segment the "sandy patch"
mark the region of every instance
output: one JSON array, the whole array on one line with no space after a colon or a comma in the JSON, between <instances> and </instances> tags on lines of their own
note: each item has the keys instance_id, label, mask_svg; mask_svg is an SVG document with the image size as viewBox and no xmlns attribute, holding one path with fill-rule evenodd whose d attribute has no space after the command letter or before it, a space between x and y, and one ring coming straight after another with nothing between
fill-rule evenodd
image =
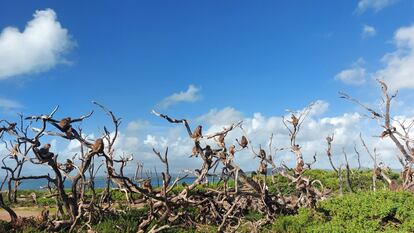
<instances>
[{"instance_id":1,"label":"sandy patch","mask_svg":"<svg viewBox=\"0 0 414 233\"><path fill-rule=\"evenodd\" d=\"M33 208L21 207L20 207L13 208L13 209L19 217L35 217L39 216L41 212L44 209L40 208ZM10 219L9 215L5 210L1 209L0 212L0 220L10 221Z\"/></svg>"}]
</instances>

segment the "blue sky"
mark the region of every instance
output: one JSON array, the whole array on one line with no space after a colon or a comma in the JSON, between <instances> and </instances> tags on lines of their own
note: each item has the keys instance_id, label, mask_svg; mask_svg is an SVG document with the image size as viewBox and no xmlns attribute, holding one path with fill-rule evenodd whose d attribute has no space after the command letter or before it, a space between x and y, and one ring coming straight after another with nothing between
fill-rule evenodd
<instances>
[{"instance_id":1,"label":"blue sky","mask_svg":"<svg viewBox=\"0 0 414 233\"><path fill-rule=\"evenodd\" d=\"M92 108L91 100L99 100L123 118L124 124L122 130L126 132L131 124L143 124L147 129L128 135L141 142L157 134L158 127L166 127L165 123L148 113L153 107L177 117L186 117L196 122L210 122L213 128L216 123L205 119L209 112L214 114L226 109L233 109L231 116L248 119L255 119L255 113L259 113L267 119L285 114L285 108L301 109L312 101L319 100L328 105L315 119L315 123L324 117L336 117L362 110L338 98L337 91L346 91L368 102L376 102L379 92L373 79L380 76L401 90L401 100L406 102L413 101L410 91L414 85L403 73L396 82L389 74L398 60L397 68L414 72L409 66L414 46L414 34L409 30L414 24L414 1L408 0L314 1L71 1L12 1L0 2L0 30L10 27L17 28L16 34L22 33L30 20L34 20L36 11L54 12L56 17L44 16L53 24L61 24L50 37L56 40L55 44L43 45L54 56L45 62L39 62L44 58L42 54L37 54L23 63L14 57L16 53L8 46L1 47L1 40L5 38L0 36L0 58L7 60L24 71L11 74L6 67L8 63L0 67L0 116L8 118L17 112L32 114L47 112L59 103L62 116L84 114ZM103 114L97 114L90 124L92 130L108 122ZM22 50L25 54L36 53L35 45ZM397 37L397 30L407 28ZM394 62L385 59L393 54ZM15 42L16 48L22 43ZM38 36L42 40L42 32Z\"/></svg>"}]
</instances>

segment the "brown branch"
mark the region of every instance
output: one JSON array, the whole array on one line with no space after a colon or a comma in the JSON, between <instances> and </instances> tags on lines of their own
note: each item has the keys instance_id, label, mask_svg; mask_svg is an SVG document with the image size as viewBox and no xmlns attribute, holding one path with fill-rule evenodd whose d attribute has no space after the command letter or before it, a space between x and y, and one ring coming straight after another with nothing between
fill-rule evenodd
<instances>
[{"instance_id":1,"label":"brown branch","mask_svg":"<svg viewBox=\"0 0 414 233\"><path fill-rule=\"evenodd\" d=\"M353 193L353 192L350 176L351 171L348 160L347 155L345 151L345 149L343 146L342 151L343 152L345 159L346 175L346 179L348 191L352 193Z\"/></svg>"},{"instance_id":2,"label":"brown branch","mask_svg":"<svg viewBox=\"0 0 414 233\"><path fill-rule=\"evenodd\" d=\"M326 136L327 146L328 144L326 152L331 166L336 173L338 173L338 171L333 163L332 158L332 153L331 151L332 147L332 143L334 139L334 135L330 136Z\"/></svg>"}]
</instances>

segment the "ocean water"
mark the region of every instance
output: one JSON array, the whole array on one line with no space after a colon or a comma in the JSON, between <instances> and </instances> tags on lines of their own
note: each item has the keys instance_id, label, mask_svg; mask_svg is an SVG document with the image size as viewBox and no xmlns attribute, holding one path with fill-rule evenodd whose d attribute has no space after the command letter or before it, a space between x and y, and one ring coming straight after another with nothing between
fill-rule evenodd
<instances>
[{"instance_id":1,"label":"ocean water","mask_svg":"<svg viewBox=\"0 0 414 233\"><path fill-rule=\"evenodd\" d=\"M19 187L20 190L41 190L43 186L44 187L47 187L47 182L44 178L39 180L25 180L21 181L21 183ZM95 188L104 188L106 184L106 179L103 177L97 177L95 180ZM162 179L160 176L159 178L153 177L151 181L153 187L156 187L162 185ZM190 184L197 178L195 177L187 177L182 180L178 183L187 182L185 183ZM71 186L71 181L66 179L65 184L65 188L70 188ZM3 190L7 190L7 184L5 184L3 188ZM171 181L171 185L172 184L176 177L172 177ZM115 187L113 184L111 186Z\"/></svg>"}]
</instances>

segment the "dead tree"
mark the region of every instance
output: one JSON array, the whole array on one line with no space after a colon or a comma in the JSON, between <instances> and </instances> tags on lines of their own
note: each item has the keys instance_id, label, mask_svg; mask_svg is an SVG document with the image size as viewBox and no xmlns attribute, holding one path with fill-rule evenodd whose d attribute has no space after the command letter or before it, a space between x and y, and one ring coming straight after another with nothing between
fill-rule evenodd
<instances>
[{"instance_id":1,"label":"dead tree","mask_svg":"<svg viewBox=\"0 0 414 233\"><path fill-rule=\"evenodd\" d=\"M294 171L293 176L284 170L281 171L280 174L288 179L291 183L295 185L296 193L296 200L293 206L296 208L303 207L310 207L312 208L316 206L317 201L326 198L326 194L325 190L318 190L314 185L314 183L321 183L317 180L313 180L309 177L304 176L304 171L306 170L304 161L300 145L297 142L297 137L300 131L302 125L304 121L313 107L313 103L308 106L302 111L296 114L296 115L292 113L291 120L283 119L283 123L289 132L290 142L290 148L291 152L295 155L296 159L296 164L293 170Z\"/></svg>"},{"instance_id":2,"label":"dead tree","mask_svg":"<svg viewBox=\"0 0 414 233\"><path fill-rule=\"evenodd\" d=\"M165 119L170 123L179 124L183 124L190 138L194 143L193 155L203 160L201 168L196 170L197 177L191 185L185 185L185 189L177 195L165 196L171 188L177 182L174 182L168 190L164 186L169 181L168 177L168 166L166 166L166 171L163 176L163 186L160 196L162 199L154 200L151 213L139 226L140 231L145 231L147 226L156 218L159 224L160 220L172 219L165 225L161 225L157 224L148 230L151 232L156 232L160 230L177 226L181 224L210 223L215 223L219 225L219 231L235 229L240 225L240 220L238 216L246 212L246 204L252 201L257 204L253 208L257 209L271 217L277 210L278 203L273 200L267 189L255 181L244 172L233 160L237 152L246 148L248 143L246 136L239 141L240 148L236 148L235 145L226 146L225 137L231 131L241 126L241 122L232 125L226 128L222 131L207 135L202 134L200 125L193 133L186 119L178 120L170 117L153 111L155 115ZM219 163L223 166L222 170L221 179L226 180L230 178L235 180L235 188L229 188L225 181L223 190L216 190L208 189L207 193L202 193L195 191L196 187L206 180L209 173L217 164ZM190 221L185 219L192 217L176 211L180 208L171 208L171 205L176 205L183 202L187 205L198 207L203 215L196 219ZM158 152L154 151L163 163L167 165L167 153L163 159ZM260 156L262 166L268 158L262 153ZM217 148L213 148L213 144L208 144L212 139ZM207 145L202 147L200 141L205 141ZM239 182L246 188L239 189ZM208 205L200 205L205 202Z\"/></svg>"},{"instance_id":3,"label":"dead tree","mask_svg":"<svg viewBox=\"0 0 414 233\"><path fill-rule=\"evenodd\" d=\"M393 99L397 96L397 92L390 94L386 83L380 80L377 80L382 90L382 106L381 110L377 111L345 93L340 92L340 97L359 105L370 113L368 117L377 121L383 130L378 137L381 139L390 138L400 153L397 157L398 161L402 164L403 170L402 175L404 189L409 190L414 184L412 181L412 172L403 173L404 171L411 171L412 164L414 160L414 151L412 145L413 141L410 137L410 132L414 124L414 121L406 122L401 122L393 118L390 113L391 103ZM374 173L378 168L379 167L374 167ZM411 175L405 176L403 174L409 174ZM376 172L379 174L382 172L378 171Z\"/></svg>"},{"instance_id":4,"label":"dead tree","mask_svg":"<svg viewBox=\"0 0 414 233\"><path fill-rule=\"evenodd\" d=\"M10 154L16 161L18 166L16 171L5 165L2 167L10 172L10 180L18 184L23 180L40 179L44 179L53 184L53 189L50 189L52 196L55 189L59 199L63 204L64 211L68 218L62 215L63 219L56 219L50 222L49 230L58 230L62 228L76 225L77 220L81 217L84 212L84 194L85 174L91 164L93 157L103 152L103 143L100 138L93 142L89 142L82 137L80 133L72 127L72 123L82 121L91 116L92 112L89 114L76 119L68 117L61 120L57 120L53 118L59 107L56 107L51 113L46 115L32 116L23 118L31 123L34 122L40 122L41 128L33 128L35 134L32 138L28 133L28 128L17 130L7 130L15 139L16 143L9 147ZM85 151L82 148L80 159L81 163L77 166L72 160L68 159L63 163L58 161L58 155L52 152L51 145L45 142L44 136L57 136L69 140L76 140L89 150ZM54 178L50 175L20 176L22 166L25 161L29 161L34 164L39 165L43 164L50 167L54 174ZM64 183L67 178L72 179L71 193L69 193L65 190ZM59 131L57 132L47 130L48 126L52 126ZM73 177L68 174L73 171L77 171ZM63 215L62 209L58 205L58 208Z\"/></svg>"},{"instance_id":5,"label":"dead tree","mask_svg":"<svg viewBox=\"0 0 414 233\"><path fill-rule=\"evenodd\" d=\"M346 176L346 182L348 191L352 193L353 192L351 179L350 176L351 174L351 170L348 159L347 154L345 151L345 148L342 148L342 150L345 160Z\"/></svg>"},{"instance_id":6,"label":"dead tree","mask_svg":"<svg viewBox=\"0 0 414 233\"><path fill-rule=\"evenodd\" d=\"M5 146L6 149L9 153L5 155L4 159L2 161L3 166L1 168L5 170L7 175L8 199L11 203L17 203L17 194L16 194L20 184L20 182L15 180L16 178L20 177L25 163L28 159L28 154L32 148L25 143L17 140L18 134L23 136L27 135L30 125L24 125L23 116L19 114L20 118L20 126L16 123L12 123L5 121L8 125L7 127L1 127L0 129L3 129L0 137ZM8 138L12 138L9 140L5 139L6 133Z\"/></svg>"},{"instance_id":7,"label":"dead tree","mask_svg":"<svg viewBox=\"0 0 414 233\"><path fill-rule=\"evenodd\" d=\"M327 146L326 153L331 166L333 170L334 170L338 177L339 190L341 195L342 195L343 185L342 169L343 165L341 164L338 169L335 166L332 160L332 143L334 140L334 136L332 133L332 136L327 136L326 138ZM344 154L346 173L346 178L347 188L349 192L353 192L350 176L351 172L351 168L350 168L347 155L345 151L345 148L342 148L343 156Z\"/></svg>"}]
</instances>

